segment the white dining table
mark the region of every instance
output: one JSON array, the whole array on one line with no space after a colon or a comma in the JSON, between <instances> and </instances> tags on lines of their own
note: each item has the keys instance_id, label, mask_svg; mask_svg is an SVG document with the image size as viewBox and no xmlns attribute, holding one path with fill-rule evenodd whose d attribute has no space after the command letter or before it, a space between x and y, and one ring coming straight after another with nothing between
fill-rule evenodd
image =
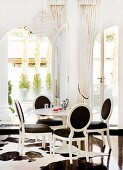
<instances>
[{"instance_id":1,"label":"white dining table","mask_svg":"<svg viewBox=\"0 0 123 170\"><path fill-rule=\"evenodd\" d=\"M38 117L39 119L41 115L42 116L45 116L50 117L61 118L63 122L63 126L66 127L66 125L67 117L69 113L69 109L68 107L65 111L64 109L62 110L54 111L54 108L43 108L41 109L34 109L33 111Z\"/></svg>"}]
</instances>

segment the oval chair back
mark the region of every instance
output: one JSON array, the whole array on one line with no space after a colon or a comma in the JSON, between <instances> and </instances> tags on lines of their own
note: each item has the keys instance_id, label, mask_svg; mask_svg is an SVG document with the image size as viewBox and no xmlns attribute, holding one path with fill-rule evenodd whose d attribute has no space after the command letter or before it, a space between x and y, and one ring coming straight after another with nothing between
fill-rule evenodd
<instances>
[{"instance_id":1,"label":"oval chair back","mask_svg":"<svg viewBox=\"0 0 123 170\"><path fill-rule=\"evenodd\" d=\"M25 123L24 115L20 104L19 101L15 100L14 101L16 109L19 119L20 123L23 124Z\"/></svg>"},{"instance_id":2,"label":"oval chair back","mask_svg":"<svg viewBox=\"0 0 123 170\"><path fill-rule=\"evenodd\" d=\"M112 110L112 100L109 98L107 98L104 102L102 106L101 113L101 118L103 121L103 122L107 123L109 120L111 116Z\"/></svg>"},{"instance_id":3,"label":"oval chair back","mask_svg":"<svg viewBox=\"0 0 123 170\"><path fill-rule=\"evenodd\" d=\"M47 98L49 97L43 96L38 96L35 100L34 104L34 108L37 109L45 108L43 107L45 106L43 105L48 104L48 108L50 108L51 103L49 99Z\"/></svg>"},{"instance_id":4,"label":"oval chair back","mask_svg":"<svg viewBox=\"0 0 123 170\"><path fill-rule=\"evenodd\" d=\"M72 108L69 114L67 119L67 123L71 130L72 130L76 132L80 132L87 128L89 125L92 119L92 116L90 108L87 105L83 104L78 104Z\"/></svg>"}]
</instances>

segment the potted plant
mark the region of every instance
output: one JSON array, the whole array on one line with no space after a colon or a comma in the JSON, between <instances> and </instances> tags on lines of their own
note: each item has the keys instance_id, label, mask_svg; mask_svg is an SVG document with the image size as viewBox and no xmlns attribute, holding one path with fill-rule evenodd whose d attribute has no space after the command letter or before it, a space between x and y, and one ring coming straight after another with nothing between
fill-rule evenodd
<instances>
[{"instance_id":1,"label":"potted plant","mask_svg":"<svg viewBox=\"0 0 123 170\"><path fill-rule=\"evenodd\" d=\"M52 86L52 81L51 74L52 73L48 72L46 78L46 86L48 91L50 91Z\"/></svg>"},{"instance_id":2,"label":"potted plant","mask_svg":"<svg viewBox=\"0 0 123 170\"><path fill-rule=\"evenodd\" d=\"M35 94L38 95L40 93L41 89L41 81L42 83L41 78L39 73L35 73L34 75L33 84L33 89Z\"/></svg>"},{"instance_id":3,"label":"potted plant","mask_svg":"<svg viewBox=\"0 0 123 170\"><path fill-rule=\"evenodd\" d=\"M20 90L21 88L21 92L23 99L24 100L25 100L29 91L30 85L30 81L28 79L28 75L26 73L22 73L20 78L19 85Z\"/></svg>"},{"instance_id":4,"label":"potted plant","mask_svg":"<svg viewBox=\"0 0 123 170\"><path fill-rule=\"evenodd\" d=\"M10 79L8 82L8 100L9 108L12 112L13 114L15 112L14 108L12 106L13 103L11 95L12 91L12 85Z\"/></svg>"}]
</instances>

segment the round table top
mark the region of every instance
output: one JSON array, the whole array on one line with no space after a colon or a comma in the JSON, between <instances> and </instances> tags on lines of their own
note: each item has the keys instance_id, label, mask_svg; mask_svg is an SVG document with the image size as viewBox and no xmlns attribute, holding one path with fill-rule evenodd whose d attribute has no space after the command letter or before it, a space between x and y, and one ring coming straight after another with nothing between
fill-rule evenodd
<instances>
[{"instance_id":1,"label":"round table top","mask_svg":"<svg viewBox=\"0 0 123 170\"><path fill-rule=\"evenodd\" d=\"M69 109L64 110L62 109L63 110L56 108L45 108L41 109L36 109L32 111L38 115L42 115L51 116L67 116L69 112Z\"/></svg>"}]
</instances>

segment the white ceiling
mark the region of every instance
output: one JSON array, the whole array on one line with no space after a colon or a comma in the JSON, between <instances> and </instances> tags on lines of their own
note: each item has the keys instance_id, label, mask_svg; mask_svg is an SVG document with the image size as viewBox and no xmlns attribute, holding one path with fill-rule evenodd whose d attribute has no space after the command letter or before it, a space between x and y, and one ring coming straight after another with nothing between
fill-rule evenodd
<instances>
[{"instance_id":1,"label":"white ceiling","mask_svg":"<svg viewBox=\"0 0 123 170\"><path fill-rule=\"evenodd\" d=\"M6 32L15 27L20 26L25 26L23 25L31 26L32 22L32 20L36 15L37 13L41 11L42 8L41 7L42 3L41 0L0 0L0 37L2 37ZM96 27L97 33L101 28L102 26L106 28L107 27L113 25L123 25L123 9L122 11L123 5L123 0L100 0L100 7L97 12Z\"/></svg>"}]
</instances>

